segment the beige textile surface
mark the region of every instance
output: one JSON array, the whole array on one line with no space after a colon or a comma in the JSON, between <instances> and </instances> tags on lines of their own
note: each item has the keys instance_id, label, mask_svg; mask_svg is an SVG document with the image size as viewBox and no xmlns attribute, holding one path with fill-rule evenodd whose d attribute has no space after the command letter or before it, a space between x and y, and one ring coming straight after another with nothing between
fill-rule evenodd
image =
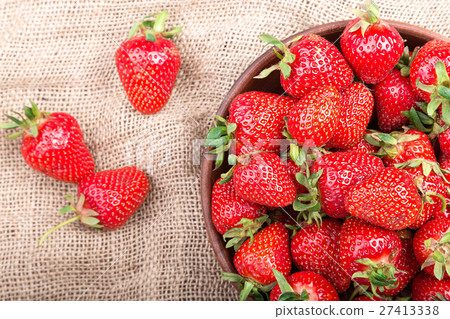
<instances>
[{"instance_id":1,"label":"beige textile surface","mask_svg":"<svg viewBox=\"0 0 450 319\"><path fill-rule=\"evenodd\" d=\"M302 30L324 23L351 18L346 5L354 6L362 1L299 0L295 1L209 1L39 0L0 0L0 114L13 110L21 111L21 107L30 98L46 111L63 111L72 114L79 122L96 164L96 171L135 165L145 170L151 180L151 191L143 206L122 229L102 234L78 224L72 224L51 235L41 249L36 248L39 238L47 230L66 218L55 213L66 203L63 194L76 193L76 185L59 182L30 169L21 157L19 140L7 141L5 132L0 132L0 300L235 300L238 296L230 284L220 281L220 269L206 236L199 201L199 165L193 165L192 140L204 136L221 101L239 75L264 49L257 36L265 31L282 38ZM181 54L182 64L171 99L160 113L145 116L135 111L128 102L115 68L114 53L135 20L164 9L169 10L168 27L184 25L184 31L173 39ZM450 0L383 1L379 0L383 18L413 23L450 37Z\"/></svg>"}]
</instances>

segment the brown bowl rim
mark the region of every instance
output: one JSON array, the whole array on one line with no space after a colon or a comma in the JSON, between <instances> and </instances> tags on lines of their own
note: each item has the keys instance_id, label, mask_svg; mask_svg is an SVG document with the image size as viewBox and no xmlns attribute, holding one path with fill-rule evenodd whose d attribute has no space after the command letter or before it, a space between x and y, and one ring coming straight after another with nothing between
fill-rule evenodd
<instances>
[{"instance_id":1,"label":"brown bowl rim","mask_svg":"<svg viewBox=\"0 0 450 319\"><path fill-rule=\"evenodd\" d=\"M209 160L202 156L200 179L201 205L208 239L213 249L217 259L224 272L228 272L237 273L233 264L221 235L216 231L211 216L211 190L207 185L206 181L213 169L213 161ZM240 93L241 83L247 79L251 79L261 71L261 66L264 66L269 60L273 58L273 51L269 49L260 56L253 62L247 68L238 78L225 96L216 114L223 117L227 115L228 108L232 100ZM388 20L383 20L395 27L401 35L406 31L414 30L418 38L438 39L450 41L450 39L435 32L429 30L422 27L403 22ZM301 31L286 38L283 42L287 42L298 36L308 34L321 34L326 31L338 30L343 29L352 20L342 20L317 26ZM239 291L238 285L233 282L233 286Z\"/></svg>"}]
</instances>

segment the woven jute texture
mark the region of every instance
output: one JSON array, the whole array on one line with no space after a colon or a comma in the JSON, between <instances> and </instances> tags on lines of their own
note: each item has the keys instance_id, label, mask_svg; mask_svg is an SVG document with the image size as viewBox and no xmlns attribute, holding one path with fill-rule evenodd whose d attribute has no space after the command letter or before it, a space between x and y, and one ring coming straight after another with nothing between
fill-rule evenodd
<instances>
[{"instance_id":1,"label":"woven jute texture","mask_svg":"<svg viewBox=\"0 0 450 319\"><path fill-rule=\"evenodd\" d=\"M135 165L145 170L151 181L151 191L143 206L121 229L102 233L74 223L51 235L42 248L37 248L38 240L46 231L66 218L55 213L66 204L63 196L68 193L76 194L76 185L56 181L33 170L26 165L20 153L20 140L7 141L5 132L0 132L0 300L235 300L237 295L232 286L220 280L220 269L206 236L199 201L199 165L195 161L193 140L203 138L221 101L234 82L250 63L265 50L257 35L267 32L283 38L297 32L323 23L352 18L346 6L355 7L360 1L299 0L295 1L223 1L204 1L42 0L0 0L0 115L11 110L19 111L30 98L44 110L68 112L78 120L96 164L97 171ZM168 28L184 24L184 31L173 39L180 52L182 64L170 101L159 114L145 116L134 110L128 101L115 68L114 55L135 20L165 9L169 11ZM450 0L380 1L381 13L384 18L416 24L450 37Z\"/></svg>"}]
</instances>

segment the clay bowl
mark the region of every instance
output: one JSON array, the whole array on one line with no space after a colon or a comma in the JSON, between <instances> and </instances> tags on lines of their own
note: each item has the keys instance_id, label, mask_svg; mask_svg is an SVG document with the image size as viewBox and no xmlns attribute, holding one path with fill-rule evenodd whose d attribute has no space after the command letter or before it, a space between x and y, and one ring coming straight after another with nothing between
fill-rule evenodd
<instances>
[{"instance_id":1,"label":"clay bowl","mask_svg":"<svg viewBox=\"0 0 450 319\"><path fill-rule=\"evenodd\" d=\"M210 158L203 156L201 168L201 200L204 219L208 237L217 258L224 272L236 272L233 263L233 257L234 251L231 249L226 249L221 235L216 231L211 218L211 197L213 185L220 175L228 169L224 164L218 171L214 171L214 161ZM270 49L254 61L238 79L230 90L226 95L216 114L223 117L228 117L228 109L231 102L236 96L242 93L255 90L281 94L284 92L280 84L279 76L279 72L274 72L268 77L264 79L254 79L262 70L276 63L278 60ZM411 49L417 46L423 46L425 43L434 39L443 39L448 41L449 39L443 36L420 27L401 22L387 21L394 26L406 41L406 45ZM338 38L349 21L347 20L322 25L297 33L283 41L287 42L300 35L311 34L316 34L322 36L339 47L339 43ZM237 284L233 285L238 289Z\"/></svg>"}]
</instances>

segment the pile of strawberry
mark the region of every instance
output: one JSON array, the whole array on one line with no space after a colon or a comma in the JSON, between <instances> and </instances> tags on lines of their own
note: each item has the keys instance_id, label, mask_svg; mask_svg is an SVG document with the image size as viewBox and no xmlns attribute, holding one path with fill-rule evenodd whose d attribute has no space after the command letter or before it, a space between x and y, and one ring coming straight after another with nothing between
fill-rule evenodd
<instances>
[{"instance_id":1,"label":"pile of strawberry","mask_svg":"<svg viewBox=\"0 0 450 319\"><path fill-rule=\"evenodd\" d=\"M229 248L235 247L234 263L237 273L225 273L223 278L240 284L242 301L251 295L258 300L406 300L450 300L450 170L450 99L450 41L432 40L410 54L402 38L395 28L379 18L379 10L373 2L367 2L364 11L354 10L358 16L347 25L340 38L340 49L318 35L310 34L297 38L286 44L269 35L261 35L261 40L275 46L274 53L282 61L263 72L257 78L264 77L274 70L280 70L281 85L289 96L255 91L238 95L230 104L228 120L218 116L206 139L211 152L217 155L216 168L227 160L231 167L214 185L212 193L212 221Z\"/></svg>"},{"instance_id":2,"label":"pile of strawberry","mask_svg":"<svg viewBox=\"0 0 450 319\"><path fill-rule=\"evenodd\" d=\"M75 216L51 229L41 239L38 245L42 245L46 237L54 231L71 222L79 220L85 225L103 230L112 230L123 226L132 215L143 203L149 191L150 186L146 174L141 170L133 166L94 173L94 161L85 142L79 124L73 116L62 112L41 112L35 103L31 102L31 107L24 106L24 116L15 111L17 117L7 115L11 123L0 123L1 129L21 129L7 138L13 139L22 136L22 154L26 163L34 169L60 181L79 184L77 199L71 195L66 195L71 205L62 208L59 213L75 212ZM144 114L151 114L160 111L169 100L180 66L180 55L170 38L181 31L181 26L165 32L164 24L169 12L164 11L158 14L148 16L135 23L129 32L129 36L116 51L115 61L119 76L130 102L136 110Z\"/></svg>"}]
</instances>

